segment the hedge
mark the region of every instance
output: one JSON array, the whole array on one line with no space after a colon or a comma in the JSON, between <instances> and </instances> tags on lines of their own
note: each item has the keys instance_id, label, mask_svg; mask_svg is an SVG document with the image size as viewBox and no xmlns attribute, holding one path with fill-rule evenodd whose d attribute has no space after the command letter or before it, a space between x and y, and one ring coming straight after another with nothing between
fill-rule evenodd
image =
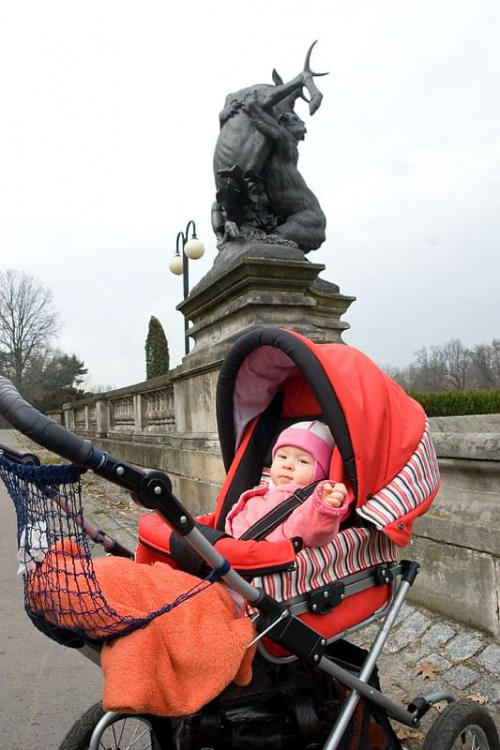
<instances>
[{"instance_id":1,"label":"hedge","mask_svg":"<svg viewBox=\"0 0 500 750\"><path fill-rule=\"evenodd\" d=\"M420 403L429 417L440 416L450 416L482 414L500 413L500 390L465 390L463 391L451 391L443 393L418 393L409 391L409 395Z\"/></svg>"}]
</instances>

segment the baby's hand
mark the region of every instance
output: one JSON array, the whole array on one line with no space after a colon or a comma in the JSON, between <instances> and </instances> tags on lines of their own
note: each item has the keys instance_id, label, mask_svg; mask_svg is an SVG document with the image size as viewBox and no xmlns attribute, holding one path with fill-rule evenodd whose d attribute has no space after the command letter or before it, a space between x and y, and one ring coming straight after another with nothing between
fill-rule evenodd
<instances>
[{"instance_id":1,"label":"baby's hand","mask_svg":"<svg viewBox=\"0 0 500 750\"><path fill-rule=\"evenodd\" d=\"M333 484L330 482L325 482L321 489L321 500L323 503L332 507L338 508L342 506L347 496L347 489L343 483L337 483Z\"/></svg>"}]
</instances>

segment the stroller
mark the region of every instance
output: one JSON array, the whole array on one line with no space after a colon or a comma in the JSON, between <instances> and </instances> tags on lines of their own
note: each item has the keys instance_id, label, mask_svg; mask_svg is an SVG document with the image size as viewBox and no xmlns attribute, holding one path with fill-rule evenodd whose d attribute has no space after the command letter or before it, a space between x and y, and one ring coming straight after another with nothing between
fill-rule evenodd
<instances>
[{"instance_id":1,"label":"stroller","mask_svg":"<svg viewBox=\"0 0 500 750\"><path fill-rule=\"evenodd\" d=\"M245 688L230 683L218 696L189 715L166 716L105 711L97 703L75 723L59 750L150 748L168 750L303 748L309 750L402 750L388 718L412 728L419 728L422 717L437 703L447 703L424 740L422 750L500 750L498 734L489 713L470 701L457 701L446 690L414 698L406 708L392 702L380 692L376 663L420 566L415 562L397 559L396 547L408 544L414 519L428 510L439 488L439 473L426 419L422 408L362 353L344 344L315 344L297 333L269 327L255 329L238 340L229 351L220 370L216 403L221 450L227 474L214 512L195 520L173 494L169 477L159 470L142 470L94 447L90 442L53 423L27 404L5 378L0 379L0 413L22 433L71 462L71 466L43 467L32 454L19 455L6 449L0 455L0 474L16 504L21 560L27 561L25 579L26 608L35 626L62 644L71 646L98 662L103 645L135 631L179 606L188 607L197 587L142 618L120 616L106 601L94 574L89 539L103 543L107 551L146 566L161 562L195 575L202 589L218 580L245 600L256 631L252 681ZM356 498L352 513L329 546L303 549L299 538L275 543L259 538L243 540L230 538L224 532L225 517L243 491L258 484L269 463L273 442L284 427L294 422L319 418L328 424L335 440L329 476L348 485ZM155 511L140 518L138 547L134 555L94 528L83 516L78 475L88 469L132 492L142 505ZM40 591L40 573L55 546L59 549L58 574L77 558L79 579L85 589L89 627L74 619L61 592ZM368 653L349 643L349 636L372 623L379 623L377 634ZM54 615L54 602L65 609L65 620ZM33 608L35 579L38 606Z\"/></svg>"}]
</instances>

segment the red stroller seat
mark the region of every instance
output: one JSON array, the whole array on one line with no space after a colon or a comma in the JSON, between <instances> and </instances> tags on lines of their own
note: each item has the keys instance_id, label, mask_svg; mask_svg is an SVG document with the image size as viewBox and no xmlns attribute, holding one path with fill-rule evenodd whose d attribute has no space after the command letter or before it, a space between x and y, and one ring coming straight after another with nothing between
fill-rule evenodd
<instances>
[{"instance_id":1,"label":"red stroller seat","mask_svg":"<svg viewBox=\"0 0 500 750\"><path fill-rule=\"evenodd\" d=\"M428 509L439 488L439 473L424 410L362 352L343 344L315 344L299 334L281 329L259 328L243 336L228 353L221 367L217 392L217 417L222 454L227 473L214 512L197 520L216 547L236 569L276 599L287 602L291 610L330 642L384 614L391 599L393 574L397 564L396 547L408 544L414 519ZM295 542L240 541L223 535L226 516L243 491L258 484L273 444L285 423L318 417L329 425L335 440L329 475L332 480L344 482L354 493L353 512L336 538L326 547L303 549ZM155 513L140 518L137 562L172 561L169 526ZM267 644L273 655L284 655L277 646Z\"/></svg>"}]
</instances>

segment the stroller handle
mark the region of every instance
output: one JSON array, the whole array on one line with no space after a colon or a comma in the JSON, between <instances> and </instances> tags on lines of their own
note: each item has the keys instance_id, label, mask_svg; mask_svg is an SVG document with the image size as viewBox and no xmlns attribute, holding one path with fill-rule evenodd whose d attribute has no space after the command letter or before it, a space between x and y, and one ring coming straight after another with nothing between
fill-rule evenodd
<instances>
[{"instance_id":1,"label":"stroller handle","mask_svg":"<svg viewBox=\"0 0 500 750\"><path fill-rule=\"evenodd\" d=\"M267 597L241 577L195 526L195 520L173 493L170 479L164 472L157 470L142 470L95 448L90 440L82 438L47 418L22 398L13 384L6 378L0 376L0 412L14 427L40 445L65 458L79 468L88 468L108 480L135 493L140 502L148 508L158 510L168 523L179 535L188 537L188 541L213 569L216 574L252 602L266 601Z\"/></svg>"},{"instance_id":2,"label":"stroller handle","mask_svg":"<svg viewBox=\"0 0 500 750\"><path fill-rule=\"evenodd\" d=\"M195 520L178 499L173 495L170 479L164 472L157 470L144 471L95 448L90 440L82 438L44 416L22 398L12 383L4 377L0 377L0 413L17 429L40 445L67 459L79 468L89 468L110 481L136 493L140 502L150 509L157 509L171 527L181 536L185 536L190 544L213 569L213 580L223 579L229 586L255 605L261 613L274 620L272 625L285 648L295 648L297 654L302 653L308 658L316 651L323 637L294 617L290 617L287 607L244 579L204 536L195 524ZM297 652L297 639L301 645Z\"/></svg>"},{"instance_id":3,"label":"stroller handle","mask_svg":"<svg viewBox=\"0 0 500 750\"><path fill-rule=\"evenodd\" d=\"M18 430L38 444L68 460L79 467L89 466L94 448L92 442L73 433L48 418L24 400L10 380L4 377L0 377L0 413Z\"/></svg>"},{"instance_id":4,"label":"stroller handle","mask_svg":"<svg viewBox=\"0 0 500 750\"><path fill-rule=\"evenodd\" d=\"M49 419L24 400L10 381L4 377L0 377L0 413L17 429L38 444L66 459L80 469L88 468L108 480L135 494L140 503L150 509L158 509L168 522L180 535L185 536L194 528L195 521L187 510L173 494L170 478L163 472L155 470L143 470L96 448L91 441L73 433Z\"/></svg>"}]
</instances>

